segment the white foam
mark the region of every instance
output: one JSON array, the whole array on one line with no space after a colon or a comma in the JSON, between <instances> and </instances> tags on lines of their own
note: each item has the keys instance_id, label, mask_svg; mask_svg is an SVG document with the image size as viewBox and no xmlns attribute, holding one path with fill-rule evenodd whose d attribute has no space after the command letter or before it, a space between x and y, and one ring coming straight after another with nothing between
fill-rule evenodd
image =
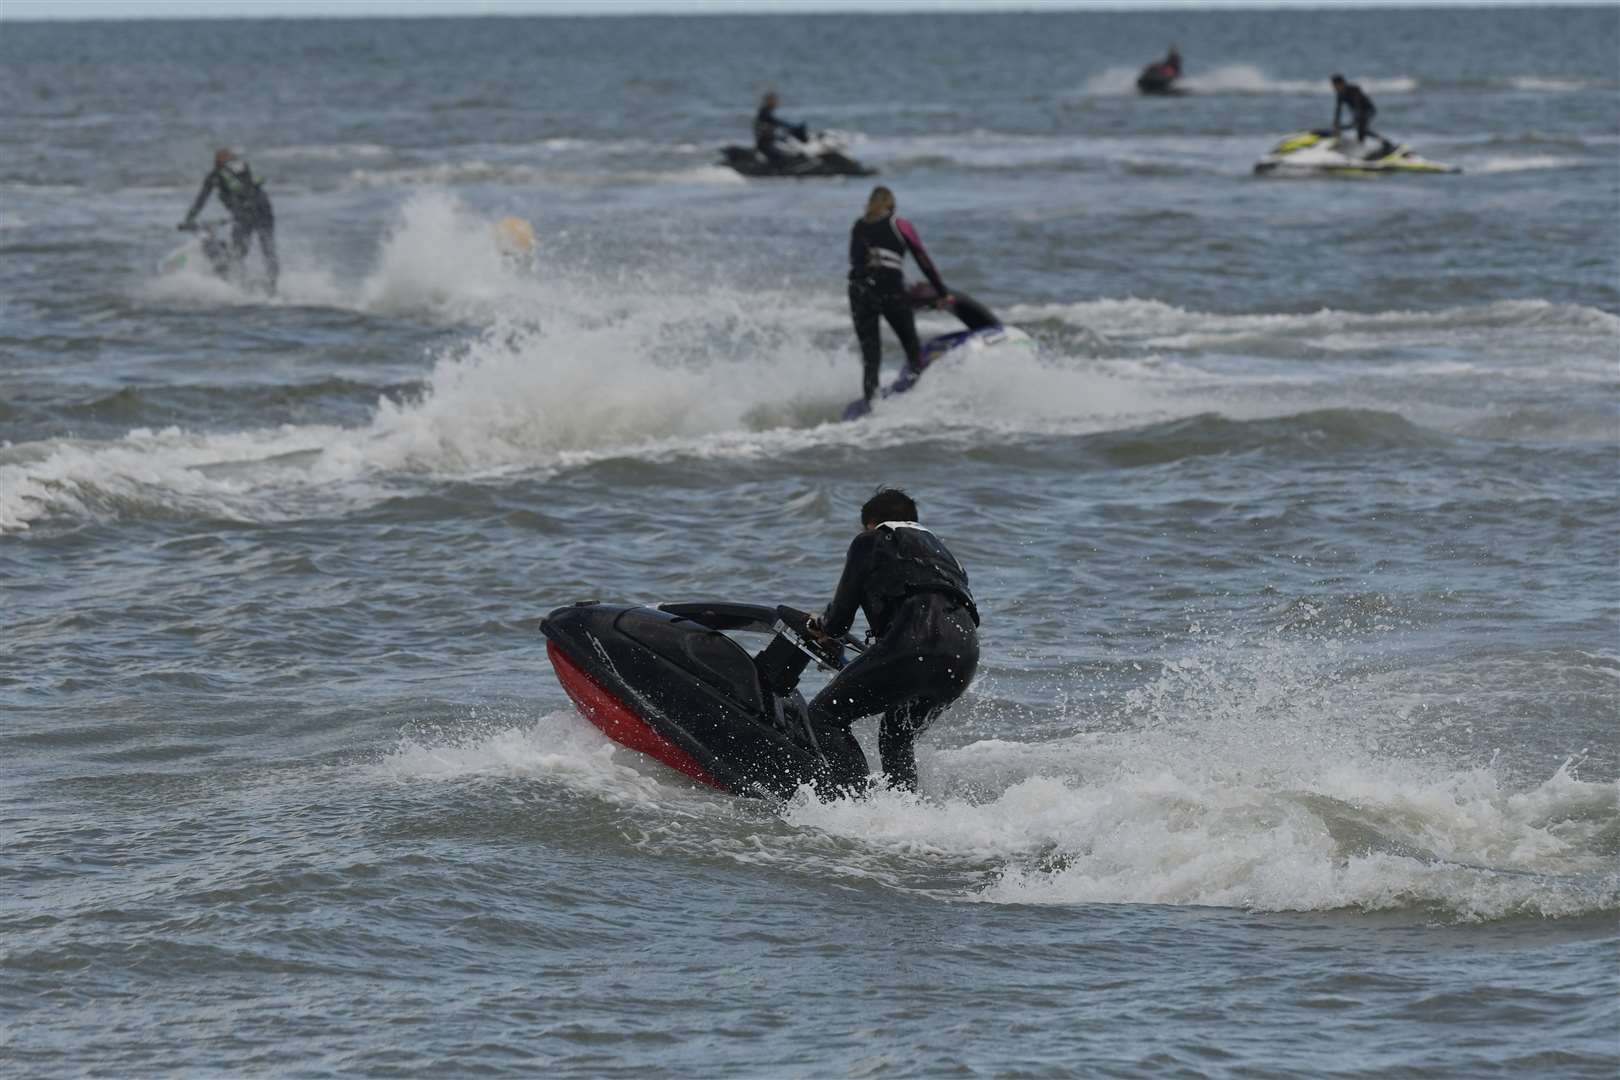
<instances>
[{"instance_id":1,"label":"white foam","mask_svg":"<svg viewBox=\"0 0 1620 1080\"><path fill-rule=\"evenodd\" d=\"M351 186L365 188L400 185L405 186L442 187L479 183L498 183L522 185L542 184L553 178L547 171L530 165L473 159L462 161L379 169L355 169L349 173L348 182Z\"/></svg>"},{"instance_id":2,"label":"white foam","mask_svg":"<svg viewBox=\"0 0 1620 1080\"><path fill-rule=\"evenodd\" d=\"M987 741L922 755L923 797L891 793L825 804L803 793L786 811L790 823L862 849L864 876L883 866L891 879L917 859L994 868L982 884L956 894L959 899L1018 904L1138 903L1225 906L1271 911L1437 909L1452 919L1479 920L1522 915L1564 917L1620 908L1620 880L1602 839L1620 820L1616 785L1580 781L1567 764L1543 783L1516 788L1493 765L1456 765L1396 751L1407 731L1366 688L1336 674L1343 650L1329 639L1296 646L1272 639L1260 648L1220 643L1167 666L1164 675L1133 696L1124 730L1083 732L1041 743Z\"/></svg>"},{"instance_id":3,"label":"white foam","mask_svg":"<svg viewBox=\"0 0 1620 1080\"><path fill-rule=\"evenodd\" d=\"M280 302L318 302L488 320L489 330L438 358L418 398L380 401L370 422L354 427L299 425L237 432L137 431L112 442L57 439L0 449L0 529L17 531L50 514L93 517L180 513L269 522L366 507L429 479L546 474L613 457L746 459L780 457L834 444L874 449L952 435L977 444L1034 433L1079 434L1125 428L1205 411L1216 398L1230 415L1245 418L1362 403L1329 368L1282 373L1247 359L1255 348L1317 349L1325 355L1404 342L1421 349L1440 338L1469 346L1471 367L1455 377L1610 380L1620 317L1575 305L1519 300L1432 312L1213 315L1152 300L1109 300L1012 308L1011 321L1055 320L1101 331L1114 345L1159 351L1110 357L1015 351L976 356L935 369L911 394L885 402L862 424L832 424L856 389L858 367L841 304L686 280L603 283L543 265L537 274L513 270L498 257L486 221L442 194L426 194L410 202L356 296L317 271L290 266ZM155 294L181 287L188 302L267 302L204 276L152 285ZM1384 374L1433 375L1459 358L1421 356ZM1551 341L1564 351L1557 366L1522 363L1524 345L1545 351ZM1422 421L1466 427L1478 414L1442 413Z\"/></svg>"},{"instance_id":4,"label":"white foam","mask_svg":"<svg viewBox=\"0 0 1620 1080\"><path fill-rule=\"evenodd\" d=\"M1466 161L1465 165L1468 172L1479 174L1510 173L1516 172L1590 167L1597 163L1589 159L1548 155L1535 155L1520 157L1501 156L1488 158L1478 162Z\"/></svg>"},{"instance_id":5,"label":"white foam","mask_svg":"<svg viewBox=\"0 0 1620 1080\"><path fill-rule=\"evenodd\" d=\"M337 266L325 265L310 251L283 243L279 252L282 266L277 295L271 297L263 287L262 257L255 245L250 248L244 277L227 281L214 276L199 256L178 271L150 276L136 287L139 297L148 301L189 306L316 306L486 323L503 313L524 309L540 296L539 280L527 265L503 257L496 239L496 219L474 211L446 192L431 190L415 193L402 204L382 240L374 266L355 282Z\"/></svg>"},{"instance_id":6,"label":"white foam","mask_svg":"<svg viewBox=\"0 0 1620 1080\"><path fill-rule=\"evenodd\" d=\"M1524 76L1509 79L1508 84L1515 89L1532 92L1562 93L1583 91L1601 85L1593 81L1558 77Z\"/></svg>"},{"instance_id":7,"label":"white foam","mask_svg":"<svg viewBox=\"0 0 1620 1080\"><path fill-rule=\"evenodd\" d=\"M399 782L441 782L483 777L539 777L551 779L610 801L642 803L657 799L664 789L655 772L637 770L634 752L623 750L571 711L558 711L530 721L513 722L509 716L492 716L482 722L462 723L438 732L413 728L374 768L379 774Z\"/></svg>"},{"instance_id":8,"label":"white foam","mask_svg":"<svg viewBox=\"0 0 1620 1080\"><path fill-rule=\"evenodd\" d=\"M439 191L419 192L402 205L398 218L384 239L375 268L363 279L357 296L344 305L368 311L398 314L433 314L443 317L486 320L505 310L518 307L536 294L535 278L503 255L495 238L495 221L472 211L454 197Z\"/></svg>"},{"instance_id":9,"label":"white foam","mask_svg":"<svg viewBox=\"0 0 1620 1080\"><path fill-rule=\"evenodd\" d=\"M1350 329L1386 333L1403 330L1483 332L1514 328L1544 332L1555 331L1590 339L1593 346L1609 345L1620 331L1620 317L1597 308L1539 300L1513 300L1430 311L1404 310L1365 312L1324 309L1306 313L1232 314L1198 312L1160 301L1133 297L1051 305L1021 305L1008 309L1008 318L1015 322L1054 319L1102 334L1111 339L1135 341L1164 348L1191 348L1258 338L1289 339L1307 345L1312 335L1340 334Z\"/></svg>"},{"instance_id":10,"label":"white foam","mask_svg":"<svg viewBox=\"0 0 1620 1080\"><path fill-rule=\"evenodd\" d=\"M377 159L390 156L394 151L386 146L367 143L333 143L329 144L298 144L281 147L271 147L260 151L254 156L269 160L302 161L339 161Z\"/></svg>"},{"instance_id":11,"label":"white foam","mask_svg":"<svg viewBox=\"0 0 1620 1080\"><path fill-rule=\"evenodd\" d=\"M1206 70L1192 69L1175 84L1186 93L1217 95L1222 94L1308 96L1327 96L1331 107L1331 88L1325 78L1293 79L1273 77L1253 64L1227 64ZM1081 92L1088 96L1117 96L1137 93L1135 82L1141 69L1119 66L1110 68L1086 81ZM1372 94L1406 94L1414 92L1419 85L1417 79L1409 76L1359 77L1353 81Z\"/></svg>"}]
</instances>

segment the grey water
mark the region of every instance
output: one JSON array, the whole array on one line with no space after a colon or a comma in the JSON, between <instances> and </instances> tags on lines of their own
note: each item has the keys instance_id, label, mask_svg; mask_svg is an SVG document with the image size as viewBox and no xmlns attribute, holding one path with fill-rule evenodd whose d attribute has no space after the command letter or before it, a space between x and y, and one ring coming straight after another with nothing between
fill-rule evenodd
<instances>
[{"instance_id":1,"label":"grey water","mask_svg":"<svg viewBox=\"0 0 1620 1080\"><path fill-rule=\"evenodd\" d=\"M1619 1067L1620 422L1620 8L1537 8L0 24L0 1070L10 1076L1608 1076ZM536 619L564 602L722 597L815 608L829 597L862 500L880 481L905 486L969 570L985 616L978 681L920 742L921 793L775 807L724 798L609 742L575 712L547 667ZM773 85L789 118L844 131L918 228L947 279L1034 336L1040 350L941 367L862 423L837 422L860 377L842 286L848 231L871 181L745 181L716 164ZM275 199L281 290L161 266L216 145L242 149ZM1379 105L1378 129L1462 174L1333 181L1257 178L1250 168L1285 133L1329 122L1331 71L1358 81ZM1174 41L1187 59L1187 95L1139 98L1133 74ZM493 231L507 215L534 223L533 264L502 258Z\"/></svg>"}]
</instances>

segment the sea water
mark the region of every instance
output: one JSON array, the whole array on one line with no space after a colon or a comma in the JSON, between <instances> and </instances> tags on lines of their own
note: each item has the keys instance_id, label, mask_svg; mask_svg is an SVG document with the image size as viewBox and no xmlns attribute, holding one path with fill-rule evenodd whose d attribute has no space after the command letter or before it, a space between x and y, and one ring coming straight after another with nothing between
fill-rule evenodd
<instances>
[{"instance_id":1,"label":"sea water","mask_svg":"<svg viewBox=\"0 0 1620 1080\"><path fill-rule=\"evenodd\" d=\"M1620 10L1240 11L0 25L0 1072L20 1076L1369 1076L1613 1076L1617 1038L1620 335ZM921 792L774 807L722 797L609 742L574 711L546 664L537 617L570 600L826 602L863 500L879 482L903 485L969 570L984 618L977 683L920 741ZM716 164L770 86L787 118L845 131L918 228L947 280L1036 337L1040 350L943 366L861 423L836 422L861 381L843 288L848 232L872 181L748 182ZM241 148L275 201L282 288L157 271L217 144ZM1250 167L1283 134L1329 122L1328 74L1343 70L1378 102L1377 129L1463 174L1313 182L1255 178ZM1138 98L1133 73L1175 41L1186 57L1186 96ZM502 259L491 230L509 214L534 222L533 264Z\"/></svg>"}]
</instances>

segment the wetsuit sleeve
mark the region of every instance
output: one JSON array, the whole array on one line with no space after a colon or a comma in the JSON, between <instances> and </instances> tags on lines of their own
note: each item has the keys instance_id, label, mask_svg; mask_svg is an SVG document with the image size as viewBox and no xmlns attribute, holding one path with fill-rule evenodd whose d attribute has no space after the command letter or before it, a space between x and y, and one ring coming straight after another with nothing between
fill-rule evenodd
<instances>
[{"instance_id":1,"label":"wetsuit sleeve","mask_svg":"<svg viewBox=\"0 0 1620 1080\"><path fill-rule=\"evenodd\" d=\"M188 223L194 221L218 183L217 170L209 172L187 214L185 219Z\"/></svg>"},{"instance_id":2,"label":"wetsuit sleeve","mask_svg":"<svg viewBox=\"0 0 1620 1080\"><path fill-rule=\"evenodd\" d=\"M948 290L922 243L916 230L909 221L896 217L893 221L916 261L930 283L941 297L948 295Z\"/></svg>"},{"instance_id":3,"label":"wetsuit sleeve","mask_svg":"<svg viewBox=\"0 0 1620 1080\"><path fill-rule=\"evenodd\" d=\"M828 606L822 618L822 629L831 636L839 636L849 632L860 603L863 584L871 569L873 548L875 541L875 533L862 533L851 542L843 571L832 601Z\"/></svg>"},{"instance_id":4,"label":"wetsuit sleeve","mask_svg":"<svg viewBox=\"0 0 1620 1080\"><path fill-rule=\"evenodd\" d=\"M866 269L865 246L860 237L859 220L851 228L849 250L849 259L851 276L855 277L865 273Z\"/></svg>"}]
</instances>

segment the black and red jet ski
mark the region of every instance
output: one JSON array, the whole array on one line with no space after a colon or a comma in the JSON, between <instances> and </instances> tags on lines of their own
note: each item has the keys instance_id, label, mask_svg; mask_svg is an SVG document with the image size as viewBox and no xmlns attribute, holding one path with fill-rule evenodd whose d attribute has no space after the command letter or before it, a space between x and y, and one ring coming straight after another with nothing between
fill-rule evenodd
<instances>
[{"instance_id":1,"label":"black and red jet ski","mask_svg":"<svg viewBox=\"0 0 1620 1080\"><path fill-rule=\"evenodd\" d=\"M1135 82L1139 92L1146 95L1178 95L1183 93L1182 87L1175 85L1182 73L1182 64L1179 52L1173 46L1164 59L1152 62L1144 66Z\"/></svg>"},{"instance_id":2,"label":"black and red jet ski","mask_svg":"<svg viewBox=\"0 0 1620 1080\"><path fill-rule=\"evenodd\" d=\"M835 644L809 634L806 613L791 608L729 603L676 603L653 607L587 602L554 609L540 624L558 681L585 717L617 743L647 755L701 783L730 794L785 799L808 783L825 797L864 786L870 771L864 753L847 728L813 726L797 682L811 661L830 669L842 668L846 647L861 647L847 636ZM731 633L768 635L769 642L752 656Z\"/></svg>"}]
</instances>

